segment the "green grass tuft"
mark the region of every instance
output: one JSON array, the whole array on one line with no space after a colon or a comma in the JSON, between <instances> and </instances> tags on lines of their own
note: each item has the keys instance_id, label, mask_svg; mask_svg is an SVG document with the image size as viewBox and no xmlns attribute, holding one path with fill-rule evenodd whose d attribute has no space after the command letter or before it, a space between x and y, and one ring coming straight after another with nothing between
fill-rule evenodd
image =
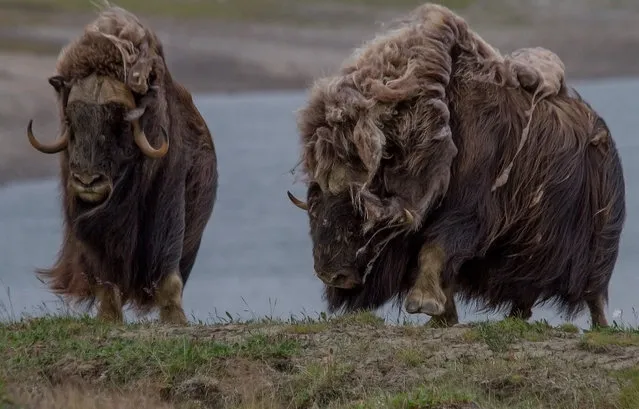
<instances>
[{"instance_id":1,"label":"green grass tuft","mask_svg":"<svg viewBox=\"0 0 639 409\"><path fill-rule=\"evenodd\" d=\"M624 370L618 372L618 376L622 383L622 384L619 402L619 409L634 409L639 408L639 366L634 366L636 367Z\"/></svg>"},{"instance_id":2,"label":"green grass tuft","mask_svg":"<svg viewBox=\"0 0 639 409\"><path fill-rule=\"evenodd\" d=\"M546 340L551 336L553 328L545 322L539 321L531 323L518 319L512 318L507 318L501 321L487 321L482 323L476 324L472 330L466 334L466 339L470 341L476 341L481 340L494 352L504 352L508 349L509 345L519 340L524 340L536 342Z\"/></svg>"},{"instance_id":3,"label":"green grass tuft","mask_svg":"<svg viewBox=\"0 0 639 409\"><path fill-rule=\"evenodd\" d=\"M633 328L626 328L615 326L607 328L603 328L588 332L584 334L579 345L582 349L597 353L605 353L615 348L622 347L635 346L639 347L639 329Z\"/></svg>"},{"instance_id":4,"label":"green grass tuft","mask_svg":"<svg viewBox=\"0 0 639 409\"><path fill-rule=\"evenodd\" d=\"M354 371L351 365L333 362L325 363L312 363L304 368L292 378L285 390L291 391L290 401L292 402L295 409L299 409L311 407L314 403L322 407L332 402L346 402L349 396L349 381L348 376Z\"/></svg>"},{"instance_id":5,"label":"green grass tuft","mask_svg":"<svg viewBox=\"0 0 639 409\"><path fill-rule=\"evenodd\" d=\"M413 347L407 347L409 348L404 348L397 351L397 359L404 364L409 367L416 367L420 366L424 364L426 360L426 356L423 350Z\"/></svg>"}]
</instances>

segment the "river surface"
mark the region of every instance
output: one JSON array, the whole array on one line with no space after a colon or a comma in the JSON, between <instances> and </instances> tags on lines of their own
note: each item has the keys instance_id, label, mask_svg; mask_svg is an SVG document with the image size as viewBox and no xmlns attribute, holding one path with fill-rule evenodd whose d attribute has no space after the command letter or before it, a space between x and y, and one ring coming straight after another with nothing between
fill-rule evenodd
<instances>
[{"instance_id":1,"label":"river surface","mask_svg":"<svg viewBox=\"0 0 639 409\"><path fill-rule=\"evenodd\" d=\"M305 92L287 92L231 95L209 95L196 97L196 102L213 132L219 160L219 191L213 217L206 230L199 256L184 293L184 307L191 319L211 322L230 317L244 319L266 317L315 316L324 310L320 283L312 274L311 248L306 215L290 203L286 195L287 188L303 198L305 192L301 183L296 183L290 171L296 164L299 147L295 124L295 111L305 102ZM54 262L61 240L61 224L57 180L44 180L5 186L0 191L0 319L15 319L25 314L32 315L60 311L62 304L33 274L34 268L50 266ZM637 135L639 124L636 97L639 93L639 79L576 83L579 92L604 116L616 139L625 169L628 214L619 257L610 287L610 304L607 312L608 318L636 325L639 321L632 308L639 307L639 210L639 139ZM460 319L464 321L500 317L496 315L477 314L469 306L459 305ZM565 320L550 309L537 307L533 319L545 318L555 325ZM388 306L378 312L390 322L407 318L403 311ZM589 325L588 313L584 313L572 322L583 327ZM128 312L127 319L137 319Z\"/></svg>"}]
</instances>

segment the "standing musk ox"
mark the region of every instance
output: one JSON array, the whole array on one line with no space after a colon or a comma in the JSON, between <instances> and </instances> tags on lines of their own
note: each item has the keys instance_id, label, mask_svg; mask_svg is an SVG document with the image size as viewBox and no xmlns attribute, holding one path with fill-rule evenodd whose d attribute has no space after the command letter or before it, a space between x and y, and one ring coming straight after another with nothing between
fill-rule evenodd
<instances>
[{"instance_id":1,"label":"standing musk ox","mask_svg":"<svg viewBox=\"0 0 639 409\"><path fill-rule=\"evenodd\" d=\"M324 282L329 311L378 308L392 299L411 313L432 315L431 324L452 325L458 321L454 295L476 303L484 310L510 310L510 315L529 319L536 304L552 302L571 318L588 306L593 325L607 326L604 309L608 299L608 285L618 253L619 240L625 218L625 191L621 162L607 126L592 108L564 83L564 66L557 56L543 48L521 49L505 57L470 30L466 22L446 8L430 3L417 8L403 25L365 44L336 76L318 80L299 116L303 170L308 184L306 202L289 195L291 202L308 212L316 275Z\"/></svg>"},{"instance_id":2,"label":"standing musk ox","mask_svg":"<svg viewBox=\"0 0 639 409\"><path fill-rule=\"evenodd\" d=\"M152 31L142 25L134 15L120 8L114 7L103 10L94 22L87 26L82 36L61 51L57 64L57 75L48 79L56 93L60 107L61 135L53 144L46 145L35 138L30 120L27 131L28 139L34 148L45 153L61 153L60 167L64 219L64 239L57 263L49 270L37 270L47 281L52 290L77 302L91 305L98 299L98 317L106 320L123 321L122 307L129 302L142 313L158 306L162 322L183 324L187 322L182 306L182 293L195 261L205 227L212 214L217 192L217 160L212 137L189 92L172 78L167 68L162 45Z\"/></svg>"}]
</instances>

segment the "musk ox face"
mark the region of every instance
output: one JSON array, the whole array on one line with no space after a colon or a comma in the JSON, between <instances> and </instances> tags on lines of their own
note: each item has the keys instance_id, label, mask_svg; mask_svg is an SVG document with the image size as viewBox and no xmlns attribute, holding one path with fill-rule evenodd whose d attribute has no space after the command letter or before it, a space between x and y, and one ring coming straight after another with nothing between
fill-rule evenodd
<instances>
[{"instance_id":1,"label":"musk ox face","mask_svg":"<svg viewBox=\"0 0 639 409\"><path fill-rule=\"evenodd\" d=\"M151 147L139 123L139 119L144 113L146 109L137 107L132 92L122 83L111 78L91 75L72 84L68 84L63 77L56 76L49 79L50 84L56 89L63 104L63 134L52 145L44 145L35 138L32 131L32 120L28 124L27 134L30 142L34 148L44 153L56 153L67 149L68 157L68 170L67 189L79 200L87 205L98 205L104 203L109 197L118 181L141 152L151 158L162 158L168 151L168 138L163 127L165 141L158 150Z\"/></svg>"},{"instance_id":2,"label":"musk ox face","mask_svg":"<svg viewBox=\"0 0 639 409\"><path fill-rule=\"evenodd\" d=\"M309 187L307 195L307 202L303 202L296 198L289 192L289 199L299 208L306 210L309 218L310 232L313 249L314 273L328 286L347 289L351 289L362 285L369 256L366 251L367 237L363 232L364 218L353 205L348 192L337 194L323 193L318 183L312 183Z\"/></svg>"},{"instance_id":3,"label":"musk ox face","mask_svg":"<svg viewBox=\"0 0 639 409\"><path fill-rule=\"evenodd\" d=\"M115 184L136 155L130 121L126 120L126 110L124 106L113 103L102 105L88 104L81 101L76 101L67 105L65 112L68 121L68 125L71 130L67 149L69 157L68 168L69 172L68 187L79 199L86 203L100 204L108 198Z\"/></svg>"}]
</instances>

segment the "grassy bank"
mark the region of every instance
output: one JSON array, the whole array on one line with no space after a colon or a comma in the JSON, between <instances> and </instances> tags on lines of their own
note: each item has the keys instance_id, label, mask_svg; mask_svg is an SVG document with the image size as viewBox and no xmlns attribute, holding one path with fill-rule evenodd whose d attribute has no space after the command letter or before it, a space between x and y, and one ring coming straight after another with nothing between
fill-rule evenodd
<instances>
[{"instance_id":1,"label":"grassy bank","mask_svg":"<svg viewBox=\"0 0 639 409\"><path fill-rule=\"evenodd\" d=\"M0 398L6 407L73 408L210 408L265 409L278 408L517 409L531 408L630 409L639 407L639 330L611 329L582 334L573 326L551 327L543 323L526 323L515 320L477 324L446 329L433 329L412 325L387 326L375 316L367 313L330 319L283 322L267 321L209 326L163 327L156 324L109 325L87 318L41 318L0 326Z\"/></svg>"}]
</instances>

